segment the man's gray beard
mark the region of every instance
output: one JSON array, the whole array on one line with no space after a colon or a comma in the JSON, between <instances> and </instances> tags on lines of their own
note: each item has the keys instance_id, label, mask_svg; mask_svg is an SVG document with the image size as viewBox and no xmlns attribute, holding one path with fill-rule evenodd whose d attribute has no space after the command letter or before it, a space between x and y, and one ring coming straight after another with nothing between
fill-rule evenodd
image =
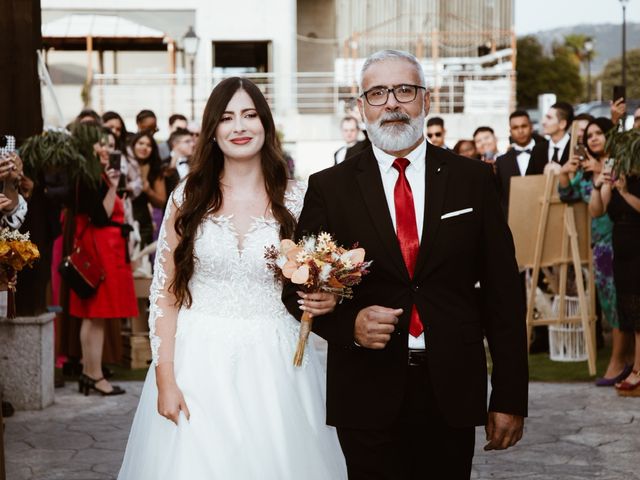
<instances>
[{"instance_id":1,"label":"man's gray beard","mask_svg":"<svg viewBox=\"0 0 640 480\"><path fill-rule=\"evenodd\" d=\"M423 137L423 132L425 115L424 110L417 117L413 118L404 113L398 112L393 112L385 113L376 123L370 123L365 117L365 121L367 133L373 145L385 151L393 152L406 149L417 143L419 139ZM409 122L398 124L389 124L383 125L383 121L398 120Z\"/></svg>"}]
</instances>

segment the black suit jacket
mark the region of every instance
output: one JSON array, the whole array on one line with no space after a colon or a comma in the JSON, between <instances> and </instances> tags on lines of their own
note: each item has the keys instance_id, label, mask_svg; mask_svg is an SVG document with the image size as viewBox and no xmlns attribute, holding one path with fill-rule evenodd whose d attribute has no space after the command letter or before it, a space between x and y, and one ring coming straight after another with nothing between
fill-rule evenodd
<instances>
[{"instance_id":1,"label":"black suit jacket","mask_svg":"<svg viewBox=\"0 0 640 480\"><path fill-rule=\"evenodd\" d=\"M519 152L512 148L511 150L497 158L496 163L496 173L498 184L501 206L506 218L508 218L508 208L510 189L510 185L511 177L520 176L520 172L517 160ZM534 146L529 161L525 175L535 175L543 173L545 163L540 161L541 157L539 154L536 160L533 156Z\"/></svg>"},{"instance_id":2,"label":"black suit jacket","mask_svg":"<svg viewBox=\"0 0 640 480\"><path fill-rule=\"evenodd\" d=\"M536 143L532 151L531 160L534 164L534 168L539 169L544 167L551 159L548 153L549 143L546 139ZM568 161L569 157L569 153L571 140L569 142L565 148L561 156L559 161L560 165L564 165Z\"/></svg>"},{"instance_id":3,"label":"black suit jacket","mask_svg":"<svg viewBox=\"0 0 640 480\"><path fill-rule=\"evenodd\" d=\"M357 242L366 250L366 258L373 260L371 272L355 290L353 298L338 305L332 314L314 318L313 330L328 341L327 402L327 424L347 428L385 428L398 417L405 391L407 371L409 313L415 302L424 325L430 376L439 405L447 421L454 426L480 425L486 422L487 372L483 336L487 336L493 361L491 410L526 416L528 380L525 301L515 259L513 240L500 208L491 167L478 161L465 158L428 144L427 152L424 227L414 278L410 278L403 260L385 197L379 168L371 147L338 165L311 176L296 234L297 240L305 233L328 231L342 245L348 247ZM371 304L404 309L394 334L383 351L355 346L353 333L357 312ZM295 285L289 284L283 288L283 301L293 316L300 318ZM473 207L472 213L441 219L442 214ZM482 286L481 298L474 286L479 280Z\"/></svg>"}]
</instances>

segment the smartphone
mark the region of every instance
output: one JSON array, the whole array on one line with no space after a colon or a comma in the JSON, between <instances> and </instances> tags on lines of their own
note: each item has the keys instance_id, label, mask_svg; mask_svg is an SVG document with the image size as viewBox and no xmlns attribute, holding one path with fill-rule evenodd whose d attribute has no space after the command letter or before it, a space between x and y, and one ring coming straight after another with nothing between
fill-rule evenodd
<instances>
[{"instance_id":1,"label":"smartphone","mask_svg":"<svg viewBox=\"0 0 640 480\"><path fill-rule=\"evenodd\" d=\"M588 158L587 155L587 151L585 146L581 144L576 144L574 148L574 155L578 157L579 162L583 162L584 161Z\"/></svg>"},{"instance_id":2,"label":"smartphone","mask_svg":"<svg viewBox=\"0 0 640 480\"><path fill-rule=\"evenodd\" d=\"M122 155L120 151L117 150L112 152L109 155L109 163L108 165L110 169L112 169L120 171L121 169L121 155Z\"/></svg>"},{"instance_id":3,"label":"smartphone","mask_svg":"<svg viewBox=\"0 0 640 480\"><path fill-rule=\"evenodd\" d=\"M611 157L604 161L603 172L612 172L614 166L615 160L615 159Z\"/></svg>"},{"instance_id":4,"label":"smartphone","mask_svg":"<svg viewBox=\"0 0 640 480\"><path fill-rule=\"evenodd\" d=\"M612 99L615 103L618 99L623 98L626 100L626 91L625 86L621 85L614 85L613 90L613 94Z\"/></svg>"},{"instance_id":5,"label":"smartphone","mask_svg":"<svg viewBox=\"0 0 640 480\"><path fill-rule=\"evenodd\" d=\"M16 143L15 141L15 137L11 135L0 135L0 155L9 154L15 152L15 147Z\"/></svg>"}]
</instances>

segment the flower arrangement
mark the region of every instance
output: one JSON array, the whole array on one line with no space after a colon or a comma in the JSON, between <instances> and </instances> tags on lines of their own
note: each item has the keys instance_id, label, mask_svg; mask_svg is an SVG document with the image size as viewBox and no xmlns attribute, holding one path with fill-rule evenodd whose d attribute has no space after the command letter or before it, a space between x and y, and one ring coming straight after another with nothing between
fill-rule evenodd
<instances>
[{"instance_id":1,"label":"flower arrangement","mask_svg":"<svg viewBox=\"0 0 640 480\"><path fill-rule=\"evenodd\" d=\"M0 281L5 285L8 292L7 315L10 319L15 317L15 304L14 297L16 289L16 280L17 272L28 266L31 267L35 261L39 259L40 255L37 246L29 240L29 233L23 233L7 228L2 228L0 231Z\"/></svg>"},{"instance_id":2,"label":"flower arrangement","mask_svg":"<svg viewBox=\"0 0 640 480\"><path fill-rule=\"evenodd\" d=\"M355 245L349 250L337 245L331 235L325 232L321 232L316 236L312 235L304 237L297 243L287 239L281 241L279 248L272 246L265 248L265 257L267 261L267 266L274 274L277 280L288 280L295 284L300 285L302 289L308 293L327 292L344 299L353 297L353 287L360 283L363 276L369 273L368 269L372 262L365 260L365 250ZM296 352L294 358L294 366L300 366L304 355L304 351L312 326L312 317L305 311L301 319L301 328Z\"/></svg>"}]
</instances>

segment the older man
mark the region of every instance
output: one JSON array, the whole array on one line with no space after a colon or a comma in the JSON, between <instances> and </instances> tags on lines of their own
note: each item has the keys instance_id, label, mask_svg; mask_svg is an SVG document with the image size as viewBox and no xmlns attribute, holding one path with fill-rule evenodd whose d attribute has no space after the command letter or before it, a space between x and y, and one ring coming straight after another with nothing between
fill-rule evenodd
<instances>
[{"instance_id":1,"label":"older man","mask_svg":"<svg viewBox=\"0 0 640 480\"><path fill-rule=\"evenodd\" d=\"M354 298L339 304L333 313L315 318L314 331L328 341L327 422L337 427L351 479L469 479L474 448L474 426L486 424L487 450L509 448L521 438L527 407L527 362L524 295L518 275L512 238L501 211L491 168L486 164L459 156L425 142L422 129L431 104L422 69L414 56L404 52L388 50L375 53L363 64L359 106L373 145L334 167L312 175L295 236L324 230L332 233L340 244L349 246L358 241L372 261L371 272L356 289ZM492 393L487 416L487 373L483 338L486 334L493 362ZM292 315L300 317L295 286L287 285L282 298ZM474 285L481 283L482 298L478 297Z\"/></svg>"}]
</instances>

